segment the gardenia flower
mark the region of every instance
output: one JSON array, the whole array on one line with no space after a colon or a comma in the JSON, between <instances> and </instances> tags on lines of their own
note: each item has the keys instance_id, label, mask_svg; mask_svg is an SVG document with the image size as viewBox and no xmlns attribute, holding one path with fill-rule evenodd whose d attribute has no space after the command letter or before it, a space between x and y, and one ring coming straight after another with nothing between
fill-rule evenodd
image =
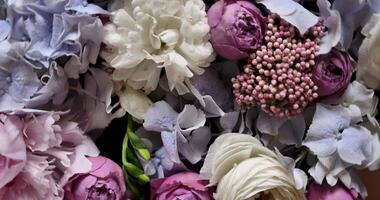
<instances>
[{"instance_id":1,"label":"gardenia flower","mask_svg":"<svg viewBox=\"0 0 380 200\"><path fill-rule=\"evenodd\" d=\"M261 14L260 10L251 2L243 0L226 0L224 1L218 1L208 10L208 22L211 28L210 35L211 33L211 42L218 54L228 59L235 60L249 57L249 53L252 53L255 49L259 48L263 39L265 28L264 18Z\"/></svg>"},{"instance_id":2,"label":"gardenia flower","mask_svg":"<svg viewBox=\"0 0 380 200\"><path fill-rule=\"evenodd\" d=\"M217 185L217 190L214 196L216 200L245 200L259 198L259 197L271 199L296 200L303 200L305 198L302 192L297 190L294 178L290 171L278 159L275 153L265 147L255 138L248 135L231 133L227 133L218 137L210 147L203 166L200 172L200 179L210 180L210 185Z\"/></svg>"},{"instance_id":3,"label":"gardenia flower","mask_svg":"<svg viewBox=\"0 0 380 200\"><path fill-rule=\"evenodd\" d=\"M119 6L112 14L111 23L106 25L105 41L107 48L102 55L106 60L115 70L113 74L114 80L126 80L128 85L135 89L143 89L147 94L156 89L160 78L161 71L164 67L170 90L176 89L180 95L189 91L183 80L190 78L195 74L202 74L204 71L203 67L208 67L210 63L214 58L213 50L211 45L208 41L209 37L208 34L210 29L207 23L207 19L205 9L205 5L202 0L173 0L169 1L163 0L134 0L130 1L125 1L124 5Z\"/></svg>"},{"instance_id":4,"label":"gardenia flower","mask_svg":"<svg viewBox=\"0 0 380 200\"><path fill-rule=\"evenodd\" d=\"M373 15L371 19L366 26L362 29L362 33L365 37L361 45L359 50L358 67L357 79L364 82L368 87L375 89L380 89L380 57L377 55L380 50L380 14L375 14L377 15Z\"/></svg>"}]
</instances>

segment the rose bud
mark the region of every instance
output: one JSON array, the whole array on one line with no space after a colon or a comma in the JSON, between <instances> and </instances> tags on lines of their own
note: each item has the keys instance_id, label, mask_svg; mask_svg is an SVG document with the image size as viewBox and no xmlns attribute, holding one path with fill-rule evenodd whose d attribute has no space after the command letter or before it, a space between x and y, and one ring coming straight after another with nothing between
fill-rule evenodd
<instances>
[{"instance_id":1,"label":"rose bud","mask_svg":"<svg viewBox=\"0 0 380 200\"><path fill-rule=\"evenodd\" d=\"M260 11L254 4L244 0L221 0L212 5L208 12L208 22L210 26L211 42L217 53L227 59L237 60L249 57L249 53L260 47L264 35L265 27L264 17L262 16Z\"/></svg>"},{"instance_id":2,"label":"rose bud","mask_svg":"<svg viewBox=\"0 0 380 200\"><path fill-rule=\"evenodd\" d=\"M340 182L338 182L335 186L331 186L324 182L321 186L315 182L314 182L312 183L311 183L308 189L307 198L307 200L360 200L362 199L358 193L353 189L351 189L351 190L346 187Z\"/></svg>"},{"instance_id":3,"label":"rose bud","mask_svg":"<svg viewBox=\"0 0 380 200\"><path fill-rule=\"evenodd\" d=\"M196 199L203 200L211 200L211 192L207 186L208 182L206 181L199 180L199 174L191 172L182 172L184 173L179 173L166 178L160 179L155 179L151 181L151 200L175 200L179 199L184 200L192 200Z\"/></svg>"},{"instance_id":4,"label":"rose bud","mask_svg":"<svg viewBox=\"0 0 380 200\"><path fill-rule=\"evenodd\" d=\"M323 55L318 56L312 73L312 79L315 84L318 88L317 92L320 98L333 97L338 97L343 94L351 79L353 71L353 67L348 54L339 50L333 49L330 53Z\"/></svg>"},{"instance_id":5,"label":"rose bud","mask_svg":"<svg viewBox=\"0 0 380 200\"><path fill-rule=\"evenodd\" d=\"M125 182L123 177L123 173L120 167L110 159L100 156L96 157L90 157L89 159L92 163L92 169L86 174L78 174L74 175L64 187L66 200L121 200L130 199L129 194L127 194Z\"/></svg>"}]
</instances>

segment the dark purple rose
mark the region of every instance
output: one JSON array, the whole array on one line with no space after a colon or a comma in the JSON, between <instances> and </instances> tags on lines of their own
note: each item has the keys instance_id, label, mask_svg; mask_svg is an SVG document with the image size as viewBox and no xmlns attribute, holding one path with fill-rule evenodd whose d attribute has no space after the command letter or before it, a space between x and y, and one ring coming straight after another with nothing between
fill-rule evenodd
<instances>
[{"instance_id":1,"label":"dark purple rose","mask_svg":"<svg viewBox=\"0 0 380 200\"><path fill-rule=\"evenodd\" d=\"M346 187L340 182L338 182L335 186L331 186L326 183L324 183L320 185L314 182L313 183L312 182L308 188L307 199L308 200L360 200L362 199L358 193L353 189L351 189L351 190Z\"/></svg>"},{"instance_id":2,"label":"dark purple rose","mask_svg":"<svg viewBox=\"0 0 380 200\"><path fill-rule=\"evenodd\" d=\"M313 81L318 88L317 92L320 98L333 97L337 97L343 94L344 91L350 82L352 75L353 71L353 67L348 54L339 50L333 49L330 53L323 55L318 56L313 70L313 75L312 77Z\"/></svg>"},{"instance_id":3,"label":"dark purple rose","mask_svg":"<svg viewBox=\"0 0 380 200\"><path fill-rule=\"evenodd\" d=\"M260 47L263 37L265 29L265 25L264 18L261 14L260 10L253 4L244 0L221 0L212 5L208 12L208 20L211 30L211 42L216 52L227 59L236 60L247 58L251 52Z\"/></svg>"},{"instance_id":4,"label":"dark purple rose","mask_svg":"<svg viewBox=\"0 0 380 200\"><path fill-rule=\"evenodd\" d=\"M126 188L125 181L124 183L123 173L120 167L110 159L101 156L88 158L92 162L92 167L91 171L86 174L78 174L71 178L64 188L65 190L65 200L130 200L130 195Z\"/></svg>"}]
</instances>

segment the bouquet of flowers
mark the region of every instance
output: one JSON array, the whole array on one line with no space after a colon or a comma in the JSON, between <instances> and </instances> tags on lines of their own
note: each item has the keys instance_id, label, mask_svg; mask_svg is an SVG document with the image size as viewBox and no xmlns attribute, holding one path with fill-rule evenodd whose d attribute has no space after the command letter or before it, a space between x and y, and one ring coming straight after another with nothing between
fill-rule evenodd
<instances>
[{"instance_id":1,"label":"bouquet of flowers","mask_svg":"<svg viewBox=\"0 0 380 200\"><path fill-rule=\"evenodd\" d=\"M375 90L380 89L380 0L117 0L0 0L0 200L141 200L212 200L361 200L369 196L357 173L360 169L377 170L380 166L380 126L377 118L378 96Z\"/></svg>"}]
</instances>

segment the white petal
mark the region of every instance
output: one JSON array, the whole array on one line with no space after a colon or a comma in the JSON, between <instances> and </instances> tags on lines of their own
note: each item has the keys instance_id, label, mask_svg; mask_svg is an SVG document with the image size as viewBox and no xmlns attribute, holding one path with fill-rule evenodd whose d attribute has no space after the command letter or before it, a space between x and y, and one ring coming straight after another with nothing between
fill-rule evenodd
<instances>
[{"instance_id":1,"label":"white petal","mask_svg":"<svg viewBox=\"0 0 380 200\"><path fill-rule=\"evenodd\" d=\"M315 25L318 21L318 17L302 6L292 0L258 0L257 3L261 3L265 5L271 12L276 13L282 18L289 22L289 23L293 25L299 30L301 34L305 33L308 29Z\"/></svg>"},{"instance_id":2,"label":"white petal","mask_svg":"<svg viewBox=\"0 0 380 200\"><path fill-rule=\"evenodd\" d=\"M326 54L330 52L330 50L338 44L341 38L342 26L341 17L338 11L336 10L331 10L331 4L327 1L329 0L318 0L317 3L322 16L324 20L324 24L328 29L327 33L321 40L320 49L319 54Z\"/></svg>"}]
</instances>

